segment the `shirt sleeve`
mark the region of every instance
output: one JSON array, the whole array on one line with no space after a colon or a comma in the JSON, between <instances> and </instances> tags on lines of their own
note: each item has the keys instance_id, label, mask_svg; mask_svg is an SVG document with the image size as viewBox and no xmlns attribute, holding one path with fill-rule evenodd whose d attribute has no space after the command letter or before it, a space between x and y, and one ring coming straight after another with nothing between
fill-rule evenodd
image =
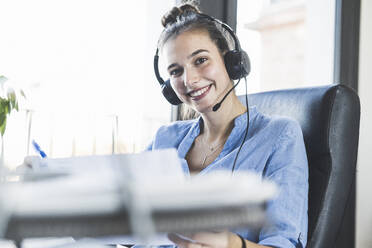
<instances>
[{"instance_id":1,"label":"shirt sleeve","mask_svg":"<svg viewBox=\"0 0 372 248\"><path fill-rule=\"evenodd\" d=\"M267 212L269 220L269 224L261 229L259 236L259 244L273 247L284 248L297 248L306 246L307 238L308 214L307 216L308 204L308 166L305 146L301 129L298 123L294 121L290 121L282 130L265 167L263 174L264 178L275 182L279 188L279 192L276 198L267 204Z\"/></svg>"}]
</instances>

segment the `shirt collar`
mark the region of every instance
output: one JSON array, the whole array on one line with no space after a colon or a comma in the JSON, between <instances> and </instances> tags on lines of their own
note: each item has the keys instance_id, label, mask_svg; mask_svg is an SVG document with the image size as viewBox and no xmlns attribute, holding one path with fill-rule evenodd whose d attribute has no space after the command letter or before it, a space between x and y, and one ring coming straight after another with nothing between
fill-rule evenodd
<instances>
[{"instance_id":1,"label":"shirt collar","mask_svg":"<svg viewBox=\"0 0 372 248\"><path fill-rule=\"evenodd\" d=\"M243 113L235 118L234 121L234 127L239 127L244 126L244 127L246 126L247 116L246 112ZM257 110L256 106L251 106L253 107L249 107L249 120L250 122L255 118L257 114Z\"/></svg>"}]
</instances>

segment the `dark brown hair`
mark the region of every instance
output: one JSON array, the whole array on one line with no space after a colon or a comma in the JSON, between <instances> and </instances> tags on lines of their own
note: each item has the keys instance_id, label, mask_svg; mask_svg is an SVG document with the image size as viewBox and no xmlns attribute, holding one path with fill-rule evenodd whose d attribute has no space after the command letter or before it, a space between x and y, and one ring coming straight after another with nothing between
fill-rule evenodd
<instances>
[{"instance_id":1,"label":"dark brown hair","mask_svg":"<svg viewBox=\"0 0 372 248\"><path fill-rule=\"evenodd\" d=\"M196 30L203 30L207 32L210 38L215 44L219 50L222 56L229 48L229 40L225 37L229 37L225 32L219 23L215 22L210 18L206 18L204 14L203 16L196 5L188 3L181 5L177 7L174 7L162 17L161 22L164 28L164 30L159 40L159 48L161 48L171 37L175 37L185 31Z\"/></svg>"}]
</instances>

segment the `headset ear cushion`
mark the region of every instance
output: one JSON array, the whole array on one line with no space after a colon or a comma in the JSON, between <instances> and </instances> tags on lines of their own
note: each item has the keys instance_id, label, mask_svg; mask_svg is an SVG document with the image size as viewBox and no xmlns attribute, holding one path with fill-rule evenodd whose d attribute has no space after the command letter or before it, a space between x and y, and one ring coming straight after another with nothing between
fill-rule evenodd
<instances>
[{"instance_id":1,"label":"headset ear cushion","mask_svg":"<svg viewBox=\"0 0 372 248\"><path fill-rule=\"evenodd\" d=\"M241 53L241 59L242 73L241 77L245 77L249 75L251 69L250 64L250 60L248 54L243 50L239 53Z\"/></svg>"},{"instance_id":2,"label":"headset ear cushion","mask_svg":"<svg viewBox=\"0 0 372 248\"><path fill-rule=\"evenodd\" d=\"M162 91L163 96L167 99L167 101L173 105L178 105L182 103L182 102L178 97L174 91L170 84L170 80L168 79L161 85Z\"/></svg>"},{"instance_id":3,"label":"headset ear cushion","mask_svg":"<svg viewBox=\"0 0 372 248\"><path fill-rule=\"evenodd\" d=\"M227 52L224 56L224 58L225 66L229 76L232 80L236 80L240 78L244 77L248 75L250 71L250 65L249 58L246 52L244 51L243 51L232 50Z\"/></svg>"}]
</instances>

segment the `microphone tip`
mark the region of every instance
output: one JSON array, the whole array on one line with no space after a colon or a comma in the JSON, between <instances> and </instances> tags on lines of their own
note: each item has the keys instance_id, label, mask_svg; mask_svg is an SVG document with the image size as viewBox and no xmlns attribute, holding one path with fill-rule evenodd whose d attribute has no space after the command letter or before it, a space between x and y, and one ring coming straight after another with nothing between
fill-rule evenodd
<instances>
[{"instance_id":1,"label":"microphone tip","mask_svg":"<svg viewBox=\"0 0 372 248\"><path fill-rule=\"evenodd\" d=\"M213 106L212 110L215 112L216 111L220 108L221 103L217 103L217 104Z\"/></svg>"}]
</instances>

